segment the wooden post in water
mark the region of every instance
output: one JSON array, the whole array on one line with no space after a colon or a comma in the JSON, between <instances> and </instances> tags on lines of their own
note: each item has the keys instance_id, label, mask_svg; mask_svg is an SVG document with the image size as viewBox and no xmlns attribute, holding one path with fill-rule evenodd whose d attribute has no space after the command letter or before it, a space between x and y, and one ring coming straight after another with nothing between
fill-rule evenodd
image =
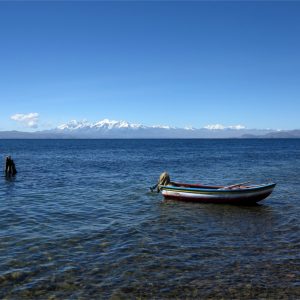
<instances>
[{"instance_id":1,"label":"wooden post in water","mask_svg":"<svg viewBox=\"0 0 300 300\"><path fill-rule=\"evenodd\" d=\"M14 161L13 160L10 155L6 157L5 166L5 172L7 176L11 176L12 174L12 176L16 175L17 172Z\"/></svg>"}]
</instances>

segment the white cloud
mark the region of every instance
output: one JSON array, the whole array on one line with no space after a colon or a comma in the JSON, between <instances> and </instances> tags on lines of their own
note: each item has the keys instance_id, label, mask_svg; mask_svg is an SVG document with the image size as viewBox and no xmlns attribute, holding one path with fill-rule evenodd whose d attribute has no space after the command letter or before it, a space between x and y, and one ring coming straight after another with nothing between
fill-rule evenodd
<instances>
[{"instance_id":1,"label":"white cloud","mask_svg":"<svg viewBox=\"0 0 300 300\"><path fill-rule=\"evenodd\" d=\"M219 130L230 129L239 130L247 128L243 125L237 125L225 126L221 124L210 124L212 125L208 125L204 126L205 129L214 130Z\"/></svg>"},{"instance_id":2,"label":"white cloud","mask_svg":"<svg viewBox=\"0 0 300 300\"><path fill-rule=\"evenodd\" d=\"M39 115L38 113L30 113L26 114L16 114L11 116L10 118L15 121L19 122L28 127L32 128L36 128L38 127Z\"/></svg>"}]
</instances>

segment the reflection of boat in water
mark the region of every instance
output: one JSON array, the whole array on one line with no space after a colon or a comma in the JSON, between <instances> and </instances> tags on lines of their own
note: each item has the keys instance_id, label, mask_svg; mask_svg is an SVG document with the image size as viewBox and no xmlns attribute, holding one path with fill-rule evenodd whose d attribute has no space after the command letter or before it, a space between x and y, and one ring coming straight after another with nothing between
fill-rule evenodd
<instances>
[{"instance_id":1,"label":"reflection of boat in water","mask_svg":"<svg viewBox=\"0 0 300 300\"><path fill-rule=\"evenodd\" d=\"M220 203L243 204L253 204L262 200L269 196L272 192L277 183L270 183L257 185L253 185L237 184L229 186L212 186L200 185L171 182L167 185L159 185L159 189L161 190L163 195L165 199L174 199L186 201L190 201L208 203Z\"/></svg>"}]
</instances>

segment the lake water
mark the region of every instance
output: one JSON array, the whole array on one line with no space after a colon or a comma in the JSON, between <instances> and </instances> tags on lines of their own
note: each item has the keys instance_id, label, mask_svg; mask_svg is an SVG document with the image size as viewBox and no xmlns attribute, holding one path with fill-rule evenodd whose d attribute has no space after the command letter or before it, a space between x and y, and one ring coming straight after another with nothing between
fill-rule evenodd
<instances>
[{"instance_id":1,"label":"lake water","mask_svg":"<svg viewBox=\"0 0 300 300\"><path fill-rule=\"evenodd\" d=\"M292 299L300 298L300 140L233 140L0 140L0 155L4 158L8 153L13 156L18 172L15 178L7 179L2 172L0 180L0 298L14 299L35 298L43 299L82 298L103 299L246 298ZM149 193L149 186L154 185L162 171L168 171L173 181L210 184L232 184L249 180L259 183L271 180L278 183L274 192L258 206L239 206L163 201L161 194Z\"/></svg>"}]
</instances>

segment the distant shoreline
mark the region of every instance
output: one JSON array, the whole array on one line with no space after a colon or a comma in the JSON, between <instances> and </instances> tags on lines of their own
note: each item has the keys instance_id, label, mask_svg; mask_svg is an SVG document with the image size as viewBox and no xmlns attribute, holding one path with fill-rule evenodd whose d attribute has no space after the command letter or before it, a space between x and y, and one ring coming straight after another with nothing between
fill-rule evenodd
<instances>
[{"instance_id":1,"label":"distant shoreline","mask_svg":"<svg viewBox=\"0 0 300 300\"><path fill-rule=\"evenodd\" d=\"M171 138L167 137L157 138L125 138L127 137L121 138L122 137L114 138L76 138L72 137L68 138L62 137L64 138L36 138L32 137L24 138L1 138L0 136L0 140L295 140L300 139L300 137L255 137L251 138L239 137L217 138L213 137L211 138Z\"/></svg>"},{"instance_id":2,"label":"distant shoreline","mask_svg":"<svg viewBox=\"0 0 300 300\"><path fill-rule=\"evenodd\" d=\"M300 129L290 130L282 130L278 131L261 129L204 129L206 128L196 129L170 128L142 128L138 129L126 128L111 129L107 128L97 129L84 128L84 129L74 129L61 130L57 129L31 132L16 131L0 131L0 139L272 139L276 138L283 139L296 139L300 138Z\"/></svg>"}]
</instances>

